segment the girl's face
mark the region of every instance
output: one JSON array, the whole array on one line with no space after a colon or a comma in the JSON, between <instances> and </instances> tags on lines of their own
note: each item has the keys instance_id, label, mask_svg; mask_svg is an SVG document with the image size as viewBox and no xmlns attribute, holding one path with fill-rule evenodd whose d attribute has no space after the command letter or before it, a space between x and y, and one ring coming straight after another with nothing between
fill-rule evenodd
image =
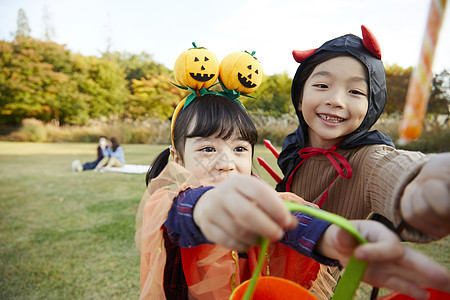
<instances>
[{"instance_id":1,"label":"girl's face","mask_svg":"<svg viewBox=\"0 0 450 300\"><path fill-rule=\"evenodd\" d=\"M299 107L308 126L309 140L311 146L328 149L335 144L343 140L345 136L349 134L358 128L362 122L366 114L368 107L368 98L369 92L367 71L364 65L358 60L352 57L345 56L330 59L318 65L317 66L305 83L302 100Z\"/></svg>"},{"instance_id":2,"label":"girl's face","mask_svg":"<svg viewBox=\"0 0 450 300\"><path fill-rule=\"evenodd\" d=\"M197 137L187 138L185 144L184 160L182 163L180 157L175 155L175 161L183 166L194 174L198 179L205 180L209 184L214 185L233 174L242 174L251 175L252 157L252 148L250 143L239 138L235 133L227 141L221 138L211 137Z\"/></svg>"}]
</instances>

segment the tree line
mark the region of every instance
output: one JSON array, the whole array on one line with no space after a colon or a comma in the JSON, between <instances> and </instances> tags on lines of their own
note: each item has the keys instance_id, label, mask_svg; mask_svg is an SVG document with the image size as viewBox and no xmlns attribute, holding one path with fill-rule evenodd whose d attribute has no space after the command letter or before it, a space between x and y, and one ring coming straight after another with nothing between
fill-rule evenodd
<instances>
[{"instance_id":1,"label":"tree line","mask_svg":"<svg viewBox=\"0 0 450 300\"><path fill-rule=\"evenodd\" d=\"M101 57L87 56L73 53L64 46L51 41L32 38L24 14L21 18L19 10L18 29L12 42L0 41L0 125L16 125L26 118L33 118L58 124L82 125L93 119L105 120L159 118L163 120L171 117L173 110L186 93L171 84L173 80L170 69L159 63L155 62L150 54L143 52L139 54L124 52L104 52ZM290 97L291 79L286 72L265 77L260 87L252 96L258 99L240 97L249 111L276 116L293 113ZM396 65L386 66L388 91L387 102L384 112L390 114L402 114L408 84L412 68L405 69ZM434 75L431 97L428 109L429 113L449 115L450 93L450 73L446 70Z\"/></svg>"},{"instance_id":2,"label":"tree line","mask_svg":"<svg viewBox=\"0 0 450 300\"><path fill-rule=\"evenodd\" d=\"M167 117L182 95L180 90L170 84L170 70L153 61L149 54L111 53L106 57L84 56L72 53L63 46L50 41L42 41L26 36L18 36L12 42L0 41L0 118L2 124L19 124L22 119L31 117L48 122L52 120L62 124L72 124L83 125L91 119L107 118L140 118L152 116Z\"/></svg>"}]
</instances>

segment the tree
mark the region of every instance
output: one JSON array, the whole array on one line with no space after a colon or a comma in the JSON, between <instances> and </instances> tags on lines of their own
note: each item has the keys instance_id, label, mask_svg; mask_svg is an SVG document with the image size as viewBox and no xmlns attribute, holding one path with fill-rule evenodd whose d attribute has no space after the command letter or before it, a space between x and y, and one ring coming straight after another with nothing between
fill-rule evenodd
<instances>
[{"instance_id":1,"label":"tree","mask_svg":"<svg viewBox=\"0 0 450 300\"><path fill-rule=\"evenodd\" d=\"M163 65L158 63L154 61L153 57L149 54L145 52L141 52L140 54L135 54L127 52L114 52L112 53L103 53L102 56L104 58L106 57L117 63L117 64L125 69L126 78L132 85L132 79L140 80L142 78L146 78L147 75L152 75L163 74L170 75L170 70Z\"/></svg>"},{"instance_id":2,"label":"tree","mask_svg":"<svg viewBox=\"0 0 450 300\"><path fill-rule=\"evenodd\" d=\"M157 75L148 75L144 78L139 79L132 79L132 86L133 94L128 104L126 112L127 112L126 116L135 119L140 119L148 117L157 117L163 120L165 120L171 117L174 110L186 92L175 87L170 83L171 79L169 75L163 74L159 74Z\"/></svg>"},{"instance_id":3,"label":"tree","mask_svg":"<svg viewBox=\"0 0 450 300\"><path fill-rule=\"evenodd\" d=\"M388 114L398 113L402 114L405 104L406 97L410 75L411 77L412 68L403 69L403 68L397 65L385 66L386 71L387 93L387 100L384 112Z\"/></svg>"},{"instance_id":4,"label":"tree","mask_svg":"<svg viewBox=\"0 0 450 300\"><path fill-rule=\"evenodd\" d=\"M1 42L0 51L0 64L1 68L0 83L0 106L2 117L2 122L7 123L19 123L23 118L32 117L47 121L51 118L58 119L58 92L68 80L68 75L55 71L53 65L44 59L46 44L25 36L19 36L11 43Z\"/></svg>"},{"instance_id":5,"label":"tree","mask_svg":"<svg viewBox=\"0 0 450 300\"><path fill-rule=\"evenodd\" d=\"M110 14L108 14L107 17L108 17L108 21L105 25L104 27L105 31L106 31L104 35L105 37L106 50L102 54L102 58L109 60L111 59L111 50L113 43L112 35L112 31L110 21Z\"/></svg>"},{"instance_id":6,"label":"tree","mask_svg":"<svg viewBox=\"0 0 450 300\"><path fill-rule=\"evenodd\" d=\"M43 17L42 17L44 28L44 39L47 41L51 41L52 39L55 35L55 29L51 21L51 16L47 6L44 6L43 11Z\"/></svg>"},{"instance_id":7,"label":"tree","mask_svg":"<svg viewBox=\"0 0 450 300\"><path fill-rule=\"evenodd\" d=\"M450 112L449 113L450 99L450 74L448 70L444 70L439 73L434 75L429 103L428 106L428 112L436 114L443 114L449 116Z\"/></svg>"},{"instance_id":8,"label":"tree","mask_svg":"<svg viewBox=\"0 0 450 300\"><path fill-rule=\"evenodd\" d=\"M387 103L384 112L388 114L396 113L398 114L402 114L404 109L409 82L413 68L404 69L397 65L393 65L391 66L386 66L387 96ZM429 99L427 112L433 114L437 115L440 114L449 114L450 96L450 75L447 70L443 70L440 74L435 74L432 82L430 98Z\"/></svg>"},{"instance_id":9,"label":"tree","mask_svg":"<svg viewBox=\"0 0 450 300\"><path fill-rule=\"evenodd\" d=\"M85 105L87 105L88 109L89 118L95 118L104 117L111 118L121 116L124 112L126 104L130 95L125 77L124 70L114 62L94 57L85 57L77 56L74 62L74 79L80 91L84 96Z\"/></svg>"},{"instance_id":10,"label":"tree","mask_svg":"<svg viewBox=\"0 0 450 300\"><path fill-rule=\"evenodd\" d=\"M27 16L26 16L25 12L21 7L18 12L17 21L17 27L15 35L16 39L18 37L29 37L31 33L31 30L29 25Z\"/></svg>"},{"instance_id":11,"label":"tree","mask_svg":"<svg viewBox=\"0 0 450 300\"><path fill-rule=\"evenodd\" d=\"M80 55L73 55L61 45L51 42L44 42L28 37L19 36L11 43L0 41L0 122L4 124L19 124L23 118L33 117L47 122L53 120L62 124L83 124L92 118L106 117L110 118L122 116L130 94L123 69L113 62L94 57L84 57Z\"/></svg>"},{"instance_id":12,"label":"tree","mask_svg":"<svg viewBox=\"0 0 450 300\"><path fill-rule=\"evenodd\" d=\"M256 99L241 97L241 100L249 111L262 111L266 114L269 114L274 116L278 116L292 112L293 110L291 103L291 95L290 90L292 81L286 72L281 74L276 74L272 76L265 76L260 86L253 94L249 95L258 99Z\"/></svg>"}]
</instances>

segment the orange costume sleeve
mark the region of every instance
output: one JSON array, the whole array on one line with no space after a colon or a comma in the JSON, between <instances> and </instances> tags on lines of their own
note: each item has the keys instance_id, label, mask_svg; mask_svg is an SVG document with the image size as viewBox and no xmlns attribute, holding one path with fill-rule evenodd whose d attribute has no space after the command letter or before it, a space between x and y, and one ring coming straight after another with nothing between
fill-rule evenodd
<instances>
[{"instance_id":1,"label":"orange costume sleeve","mask_svg":"<svg viewBox=\"0 0 450 300\"><path fill-rule=\"evenodd\" d=\"M167 255L164 245L163 226L174 199L181 191L202 186L201 182L182 166L171 162L167 166L158 177L152 180L142 199L138 211L136 229L136 244L141 252L141 292L140 299L165 299L163 278ZM256 266L260 247L253 247L247 251L248 258L239 258L238 252L215 245L206 244L190 248L181 248L181 255L184 274L189 288L190 298L195 299L229 299L232 292L240 283L249 279ZM290 248L279 243L271 243L266 254L266 261L261 273L262 276L276 276L294 281L310 290L318 278L319 271L322 267L319 263L298 253ZM281 193L281 197L285 200L311 205L296 195L289 193Z\"/></svg>"},{"instance_id":2,"label":"orange costume sleeve","mask_svg":"<svg viewBox=\"0 0 450 300\"><path fill-rule=\"evenodd\" d=\"M184 168L176 163L170 162L157 178L152 179L142 199L138 209L135 235L136 245L141 252L140 284L141 288L140 299L165 299L164 289L163 285L164 271L166 260L166 253L164 242L162 226L163 226L174 199L179 193L189 187L194 188L201 186L197 178Z\"/></svg>"}]
</instances>

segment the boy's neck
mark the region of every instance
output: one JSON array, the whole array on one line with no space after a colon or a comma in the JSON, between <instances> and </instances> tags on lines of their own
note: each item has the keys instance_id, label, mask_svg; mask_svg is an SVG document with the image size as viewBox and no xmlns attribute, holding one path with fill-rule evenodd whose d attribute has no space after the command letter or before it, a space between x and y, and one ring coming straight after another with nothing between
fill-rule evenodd
<instances>
[{"instance_id":1,"label":"boy's neck","mask_svg":"<svg viewBox=\"0 0 450 300\"><path fill-rule=\"evenodd\" d=\"M319 148L327 150L334 146L334 145L339 144L343 141L343 138L340 139L327 141L317 141L315 142L310 139L309 139L307 144L305 145L308 147Z\"/></svg>"}]
</instances>

